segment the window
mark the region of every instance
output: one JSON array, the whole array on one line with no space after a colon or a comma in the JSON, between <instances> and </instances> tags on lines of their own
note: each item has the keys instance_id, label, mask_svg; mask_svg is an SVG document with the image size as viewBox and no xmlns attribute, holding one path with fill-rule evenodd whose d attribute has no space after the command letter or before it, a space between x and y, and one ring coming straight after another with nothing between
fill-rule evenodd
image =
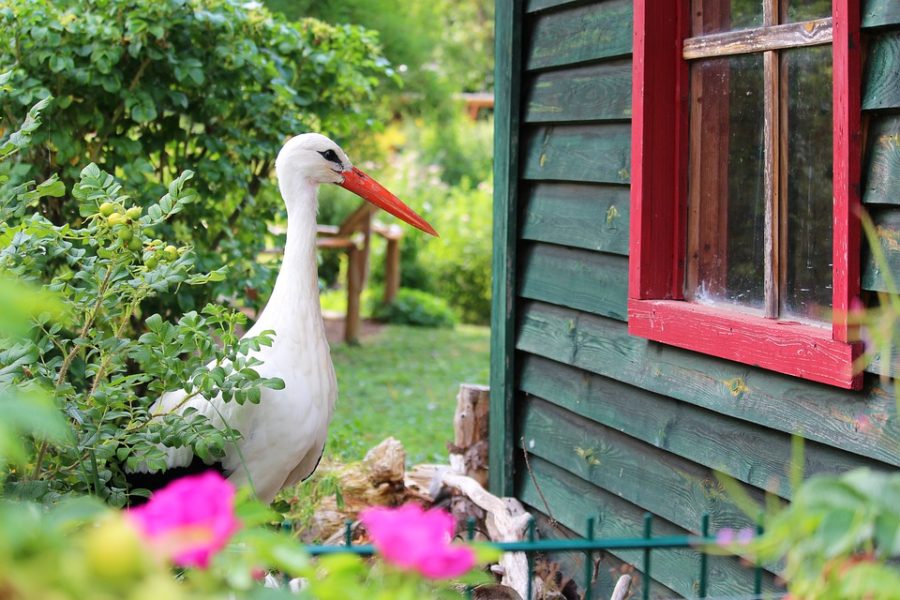
<instances>
[{"instance_id":1,"label":"window","mask_svg":"<svg viewBox=\"0 0 900 600\"><path fill-rule=\"evenodd\" d=\"M846 314L859 289L859 246L860 108L859 0L636 0L633 80L632 207L629 301L629 330L632 334L832 385L858 389L862 377L853 374L853 361L860 352Z\"/></svg>"}]
</instances>

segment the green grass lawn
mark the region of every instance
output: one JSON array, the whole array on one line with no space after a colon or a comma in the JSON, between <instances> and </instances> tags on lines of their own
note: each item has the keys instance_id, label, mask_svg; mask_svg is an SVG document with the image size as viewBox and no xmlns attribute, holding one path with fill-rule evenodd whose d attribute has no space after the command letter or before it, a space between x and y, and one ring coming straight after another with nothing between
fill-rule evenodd
<instances>
[{"instance_id":1,"label":"green grass lawn","mask_svg":"<svg viewBox=\"0 0 900 600\"><path fill-rule=\"evenodd\" d=\"M408 463L447 461L446 443L453 440L453 420L459 383L487 384L489 375L489 328L463 325L453 329L427 329L404 326L387 326L378 334L364 340L360 346L334 345L332 351L339 387L339 395L326 449L324 460L353 461L361 459L367 450L389 436L397 438L406 447Z\"/></svg>"}]
</instances>

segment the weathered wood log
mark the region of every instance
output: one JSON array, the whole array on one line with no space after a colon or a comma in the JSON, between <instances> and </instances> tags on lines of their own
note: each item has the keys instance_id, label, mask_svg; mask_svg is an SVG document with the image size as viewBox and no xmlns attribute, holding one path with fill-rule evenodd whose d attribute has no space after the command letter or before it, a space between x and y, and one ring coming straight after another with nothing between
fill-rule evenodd
<instances>
[{"instance_id":1,"label":"weathered wood log","mask_svg":"<svg viewBox=\"0 0 900 600\"><path fill-rule=\"evenodd\" d=\"M447 470L439 473L440 482L459 491L486 512L485 523L490 541L518 541L522 539L530 518L520 503L512 498L499 498L488 492L473 478L453 473ZM505 553L499 563L503 575L500 583L513 589L523 598L527 598L529 571L524 553Z\"/></svg>"},{"instance_id":2,"label":"weathered wood log","mask_svg":"<svg viewBox=\"0 0 900 600\"><path fill-rule=\"evenodd\" d=\"M341 542L346 520L356 520L359 511L369 506L383 505L392 506L401 504L408 499L405 486L405 449L398 440L390 437L368 451L362 461L329 468L320 468L319 476L334 476L341 491L342 504L339 508L336 498L331 496L322 498L308 527L300 537L306 541L335 539Z\"/></svg>"},{"instance_id":3,"label":"weathered wood log","mask_svg":"<svg viewBox=\"0 0 900 600\"><path fill-rule=\"evenodd\" d=\"M489 390L487 386L468 384L462 384L459 389L456 411L454 419L454 443L449 445L451 467L456 473L472 477L482 486L486 486L488 479L488 436Z\"/></svg>"},{"instance_id":4,"label":"weathered wood log","mask_svg":"<svg viewBox=\"0 0 900 600\"><path fill-rule=\"evenodd\" d=\"M621 576L618 580L611 596L611 600L624 600L627 596L630 590L631 576L626 574Z\"/></svg>"}]
</instances>

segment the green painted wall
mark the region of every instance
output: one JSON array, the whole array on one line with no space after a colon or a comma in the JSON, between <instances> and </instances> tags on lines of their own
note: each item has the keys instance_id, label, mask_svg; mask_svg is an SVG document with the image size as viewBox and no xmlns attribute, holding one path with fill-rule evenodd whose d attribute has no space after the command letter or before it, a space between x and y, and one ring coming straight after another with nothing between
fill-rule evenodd
<instances>
[{"instance_id":1,"label":"green painted wall","mask_svg":"<svg viewBox=\"0 0 900 600\"><path fill-rule=\"evenodd\" d=\"M626 319L630 154L632 1L628 0L497 0L497 113L495 181L495 273L492 369L491 485L495 492L516 495L542 515L541 524L547 535L572 535L583 530L587 517L598 517L597 535L640 535L644 511L654 513L659 533L698 533L702 513L710 513L713 527L748 525L749 519L735 507L716 480L714 471L727 473L760 500L768 490L788 501L792 497L785 468L790 459L792 432L806 437L806 473L836 472L862 466L891 470L900 466L900 426L894 406L893 367L882 360L871 367L862 393L841 390L628 336ZM867 138L863 200L874 221L890 266L882 270L864 250L862 283L868 294L885 290L889 277L900 283L900 6L896 0L864 0L863 21L868 51L864 81L864 103ZM692 595L697 587L696 554L670 551L654 556L654 593ZM712 596L750 590L751 575L730 558L713 560ZM640 560L637 553L604 555L597 598L609 593L614 579L609 571ZM567 557L571 567L581 574L580 557Z\"/></svg>"}]
</instances>

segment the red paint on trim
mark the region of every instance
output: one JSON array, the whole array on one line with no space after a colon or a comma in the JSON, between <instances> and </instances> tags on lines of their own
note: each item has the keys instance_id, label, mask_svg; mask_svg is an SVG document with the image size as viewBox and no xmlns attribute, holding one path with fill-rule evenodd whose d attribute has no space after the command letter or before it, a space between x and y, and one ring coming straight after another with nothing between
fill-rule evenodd
<instances>
[{"instance_id":1,"label":"red paint on trim","mask_svg":"<svg viewBox=\"0 0 900 600\"><path fill-rule=\"evenodd\" d=\"M629 275L629 332L634 335L835 386L858 389L862 384L862 374L853 375L853 360L861 350L847 321L848 312L860 289L860 243L859 218L861 170L861 103L860 0L833 0L834 112L833 328L766 319L733 309L705 306L680 301L683 297L688 155L689 74L687 61L681 59L683 39L689 35L689 0L635 0L634 25L631 209Z\"/></svg>"},{"instance_id":2,"label":"red paint on trim","mask_svg":"<svg viewBox=\"0 0 900 600\"><path fill-rule=\"evenodd\" d=\"M681 57L681 41L686 37L688 21L687 5L670 1L639 1L635 5L632 107L631 208L629 293L631 297L654 298L682 298L681 282L684 262L683 252L673 251L683 246L683 186L686 190L687 147L687 117L685 97L687 90L687 64Z\"/></svg>"},{"instance_id":3,"label":"red paint on trim","mask_svg":"<svg viewBox=\"0 0 900 600\"><path fill-rule=\"evenodd\" d=\"M857 346L832 339L831 328L784 320L776 321L735 309L671 300L642 300L630 299L628 305L629 333L675 346L843 388L861 389L862 374L853 374L853 361L859 355Z\"/></svg>"},{"instance_id":4,"label":"red paint on trim","mask_svg":"<svg viewBox=\"0 0 900 600\"><path fill-rule=\"evenodd\" d=\"M834 215L833 272L833 338L845 342L854 341L859 338L847 318L854 300L860 295L860 225L859 221L861 178L861 85L860 12L859 0L833 0L833 117L834 121L833 154Z\"/></svg>"}]
</instances>

